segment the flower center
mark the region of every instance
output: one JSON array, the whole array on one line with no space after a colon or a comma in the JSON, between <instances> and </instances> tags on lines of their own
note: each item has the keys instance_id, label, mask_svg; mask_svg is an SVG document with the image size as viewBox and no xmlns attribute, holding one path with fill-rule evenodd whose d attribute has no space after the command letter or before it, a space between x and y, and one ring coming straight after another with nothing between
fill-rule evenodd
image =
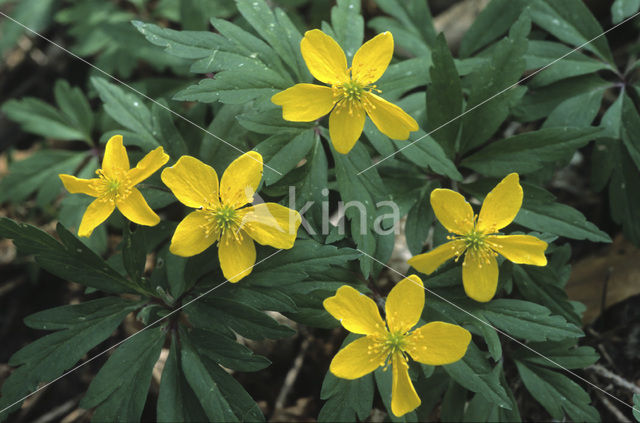
<instances>
[{"instance_id":1,"label":"flower center","mask_svg":"<svg viewBox=\"0 0 640 423\"><path fill-rule=\"evenodd\" d=\"M237 240L242 240L242 234L240 230L242 225L236 209L232 206L226 205L221 205L214 208L205 208L204 211L206 215L207 224L201 225L206 237L215 236L218 242L226 232Z\"/></svg>"},{"instance_id":2,"label":"flower center","mask_svg":"<svg viewBox=\"0 0 640 423\"><path fill-rule=\"evenodd\" d=\"M403 351L405 346L406 340L406 335L400 332L395 332L393 333L389 332L385 341L384 342L385 348L389 351L389 355L399 351Z\"/></svg>"},{"instance_id":3,"label":"flower center","mask_svg":"<svg viewBox=\"0 0 640 423\"><path fill-rule=\"evenodd\" d=\"M463 236L466 246L466 248L476 251L483 249L485 246L485 241L486 235L479 231L474 228L471 232Z\"/></svg>"},{"instance_id":4,"label":"flower center","mask_svg":"<svg viewBox=\"0 0 640 423\"><path fill-rule=\"evenodd\" d=\"M362 95L365 89L361 84L354 80L349 80L351 81L345 83L341 85L342 91L342 96L348 101L355 101L360 102L362 99Z\"/></svg>"},{"instance_id":5,"label":"flower center","mask_svg":"<svg viewBox=\"0 0 640 423\"><path fill-rule=\"evenodd\" d=\"M100 193L99 198L104 201L114 202L117 200L121 200L127 197L131 192L131 185L128 177L124 174L117 174L114 176L108 176L101 168L96 171L98 178L92 182L92 188L93 188Z\"/></svg>"}]
</instances>

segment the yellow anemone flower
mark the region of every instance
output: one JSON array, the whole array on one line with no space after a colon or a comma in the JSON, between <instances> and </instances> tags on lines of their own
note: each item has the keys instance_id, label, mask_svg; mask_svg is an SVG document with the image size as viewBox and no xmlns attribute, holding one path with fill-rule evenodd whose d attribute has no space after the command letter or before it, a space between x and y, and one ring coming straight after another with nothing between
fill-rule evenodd
<instances>
[{"instance_id":1,"label":"yellow anemone flower","mask_svg":"<svg viewBox=\"0 0 640 423\"><path fill-rule=\"evenodd\" d=\"M71 193L83 193L97 198L88 207L83 217L77 235L84 237L89 237L95 228L107 219L116 207L129 220L140 225L153 226L159 223L160 218L148 205L140 192L135 186L150 176L168 161L169 157L161 147L154 149L141 159L135 167L130 169L129 159L121 135L115 135L107 142L101 169L95 171L99 178L87 179L81 179L71 175L63 174L59 175L66 189Z\"/></svg>"},{"instance_id":2,"label":"yellow anemone flower","mask_svg":"<svg viewBox=\"0 0 640 423\"><path fill-rule=\"evenodd\" d=\"M260 244L282 249L288 249L293 247L301 217L298 212L275 203L263 203L248 207L243 207L251 202L262 178L263 168L262 156L258 152L251 151L240 156L231 163L222 176L219 184L216 170L192 156L182 156L174 166L166 168L161 175L162 180L171 190L180 202L189 207L197 209L186 216L177 227L170 244L170 252L176 255L186 257L197 255L210 247L213 243L218 242L218 256L224 276L231 282L236 282L250 274L257 258L254 240Z\"/></svg>"},{"instance_id":3,"label":"yellow anemone flower","mask_svg":"<svg viewBox=\"0 0 640 423\"><path fill-rule=\"evenodd\" d=\"M460 326L438 321L428 323L412 331L411 329L418 323L424 307L425 299L423 283L417 275L411 275L398 283L388 295L385 306L386 323L382 320L378 308L373 300L349 286L343 286L338 289L335 296L327 298L323 303L326 310L341 323L344 328L354 333L365 335L349 344L337 353L330 365L330 370L335 376L346 379L357 379L383 366L392 365L392 396L391 407L394 415L401 416L417 408L421 403L409 376L407 353L413 360L430 365L442 365L456 362L464 356L471 339L471 334Z\"/></svg>"},{"instance_id":4,"label":"yellow anemone flower","mask_svg":"<svg viewBox=\"0 0 640 423\"><path fill-rule=\"evenodd\" d=\"M283 118L288 121L309 122L316 120L331 112L329 120L329 130L332 143L338 152L345 154L349 152L361 135L367 114L379 130L392 139L407 140L411 131L419 130L417 122L399 107L374 94L374 90L380 92L373 83L383 75L392 58L394 48L393 35L389 32L381 33L361 46L354 56L351 68L347 68L347 59L342 49L334 39L319 30L315 29L306 32L300 44L301 52L309 70L316 79L332 87L301 83L274 95L270 100L275 104L283 107Z\"/></svg>"},{"instance_id":5,"label":"yellow anemone flower","mask_svg":"<svg viewBox=\"0 0 640 423\"><path fill-rule=\"evenodd\" d=\"M496 257L498 253L514 263L544 266L548 263L545 254L547 243L533 236L527 235L500 235L496 233L512 222L522 205L523 193L517 173L511 173L502 180L486 197L482 205L479 215L475 216L470 205L460 193L446 189L435 189L431 194L430 201L435 214L440 223L450 232L457 235L448 237L452 240L426 253L415 256L407 262L421 273L429 274L433 272L443 263L453 257L457 259L465 252L462 273L463 284L466 294L471 298L480 302L486 302L492 299L496 293L499 272Z\"/></svg>"}]
</instances>

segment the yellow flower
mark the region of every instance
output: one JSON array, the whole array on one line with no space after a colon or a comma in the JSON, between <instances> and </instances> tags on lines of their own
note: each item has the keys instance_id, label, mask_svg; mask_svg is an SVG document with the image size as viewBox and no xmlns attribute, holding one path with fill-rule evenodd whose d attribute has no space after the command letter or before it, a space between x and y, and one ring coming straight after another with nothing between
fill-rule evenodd
<instances>
[{"instance_id":1,"label":"yellow flower","mask_svg":"<svg viewBox=\"0 0 640 423\"><path fill-rule=\"evenodd\" d=\"M170 244L170 252L179 256L188 257L201 253L217 241L219 261L224 275L230 282L236 282L250 274L256 259L254 240L260 244L282 249L288 249L293 247L301 217L298 212L275 203L263 203L248 207L242 207L253 201L253 197L261 181L263 169L262 155L252 151L242 155L232 162L223 174L219 184L217 174L213 168L191 156L182 156L174 166L165 169L162 173L161 178L182 204L197 209L185 217L176 229Z\"/></svg>"},{"instance_id":2,"label":"yellow flower","mask_svg":"<svg viewBox=\"0 0 640 423\"><path fill-rule=\"evenodd\" d=\"M169 157L161 147L156 148L139 161L135 168L131 169L126 149L123 145L122 135L115 135L107 142L101 169L95 171L99 178L87 179L81 179L71 175L63 174L59 175L66 189L71 193L83 193L97 198L88 207L83 217L77 235L84 237L89 237L94 229L108 218L116 207L129 220L140 225L153 226L159 223L160 219L156 213L149 207L141 193L135 186L150 176L168 161Z\"/></svg>"},{"instance_id":3,"label":"yellow flower","mask_svg":"<svg viewBox=\"0 0 640 423\"><path fill-rule=\"evenodd\" d=\"M514 263L546 266L547 260L544 253L548 243L529 235L498 235L497 232L512 222L522 205L523 195L518 174L512 173L507 176L486 196L478 217L474 216L472 208L459 193L446 189L436 189L430 194L431 205L438 220L448 231L457 235L450 237L451 241L440 246L429 252L415 256L407 262L421 273L429 274L435 271L442 263L455 256L456 260L466 251L462 271L463 284L466 294L471 298L480 302L486 302L492 299L496 292L498 279L498 265L495 257L498 253Z\"/></svg>"},{"instance_id":4,"label":"yellow flower","mask_svg":"<svg viewBox=\"0 0 640 423\"><path fill-rule=\"evenodd\" d=\"M401 416L417 408L422 403L414 388L408 373L407 353L414 360L424 364L435 365L449 364L459 360L464 356L471 339L471 334L465 329L459 326L443 322L432 322L410 331L418 322L423 311L425 300L423 282L415 275L411 275L400 282L392 289L385 302L386 326L374 301L349 286L343 286L338 289L335 296L327 298L323 304L326 310L334 317L339 320L344 328L354 333L365 335L349 344L337 353L330 365L330 370L335 376L346 379L357 379L383 366L392 365L392 396L391 407L394 415Z\"/></svg>"},{"instance_id":5,"label":"yellow flower","mask_svg":"<svg viewBox=\"0 0 640 423\"><path fill-rule=\"evenodd\" d=\"M393 35L389 32L381 33L361 46L354 56L351 68L347 68L347 58L335 39L316 29L306 32L300 44L301 52L309 70L316 79L332 86L330 87L304 83L298 84L274 95L270 101L283 107L283 119L300 123L314 121L331 112L329 120L329 130L333 145L338 152L345 154L350 151L360 136L364 126L366 113L380 131L392 139L407 140L410 132L418 130L418 125L414 119L399 107L381 98L372 92L379 91L373 83L381 77L390 63L394 50Z\"/></svg>"}]
</instances>

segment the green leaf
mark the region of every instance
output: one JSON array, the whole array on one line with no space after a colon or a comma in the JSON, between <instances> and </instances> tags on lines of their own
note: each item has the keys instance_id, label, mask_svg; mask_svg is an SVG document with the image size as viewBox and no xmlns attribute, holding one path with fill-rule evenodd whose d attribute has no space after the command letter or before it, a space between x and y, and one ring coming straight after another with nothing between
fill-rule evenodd
<instances>
[{"instance_id":1,"label":"green leaf","mask_svg":"<svg viewBox=\"0 0 640 423\"><path fill-rule=\"evenodd\" d=\"M151 107L151 126L155 129L153 133L154 137L165 150L170 157L178 158L188 153L188 147L180 132L176 127L173 120L174 116L167 107L166 102L161 101L162 106L154 102Z\"/></svg>"},{"instance_id":2,"label":"green leaf","mask_svg":"<svg viewBox=\"0 0 640 423\"><path fill-rule=\"evenodd\" d=\"M466 355L460 360L454 363L443 366L446 372L458 383L467 389L482 395L489 401L495 403L500 407L508 409L512 409L512 403L500 381L497 375L493 370L481 351L471 342L468 347Z\"/></svg>"},{"instance_id":3,"label":"green leaf","mask_svg":"<svg viewBox=\"0 0 640 423\"><path fill-rule=\"evenodd\" d=\"M15 48L20 37L25 34L31 37L36 36L24 28L28 28L37 33L41 33L45 31L50 24L57 4L55 0L23 0L18 2L11 1L13 4L11 9L5 10L12 18L21 23L24 27L8 19L3 19L0 25L0 33L2 33L2 38L0 38L0 57L5 57L9 50Z\"/></svg>"},{"instance_id":4,"label":"green leaf","mask_svg":"<svg viewBox=\"0 0 640 423\"><path fill-rule=\"evenodd\" d=\"M618 224L622 224L625 235L628 239L636 245L640 245L640 221L636 218L640 212L640 196L637 195L636 184L640 177L640 173L637 167L632 160L629 153L621 146L616 144L610 143L613 160L615 164L609 186L609 199L612 219Z\"/></svg>"},{"instance_id":5,"label":"green leaf","mask_svg":"<svg viewBox=\"0 0 640 423\"><path fill-rule=\"evenodd\" d=\"M177 339L174 335L172 339L170 351L163 370L159 390L157 405L157 418L159 422L168 423L179 421L190 422L200 422L208 419L195 394L189 385L182 371L181 359Z\"/></svg>"},{"instance_id":6,"label":"green leaf","mask_svg":"<svg viewBox=\"0 0 640 423\"><path fill-rule=\"evenodd\" d=\"M153 126L151 113L148 108L138 96L125 91L120 87L111 83L104 79L99 77L91 77L91 82L97 91L104 104L105 111L117 122L138 135L142 143L141 147L147 150L151 150L159 145L157 140L154 126Z\"/></svg>"},{"instance_id":7,"label":"green leaf","mask_svg":"<svg viewBox=\"0 0 640 423\"><path fill-rule=\"evenodd\" d=\"M415 58L409 59L399 62L390 65L376 84L382 93L385 99L392 101L397 99L408 92L413 91L416 87L421 87L428 83L430 79L430 74L429 69L432 65L431 56L422 56Z\"/></svg>"},{"instance_id":8,"label":"green leaf","mask_svg":"<svg viewBox=\"0 0 640 423\"><path fill-rule=\"evenodd\" d=\"M257 32L273 49L295 74L298 80L302 80L306 78L307 72L302 59L299 46L302 36L292 24L286 15L281 11L274 13L265 0L235 0L238 10Z\"/></svg>"},{"instance_id":9,"label":"green leaf","mask_svg":"<svg viewBox=\"0 0 640 423\"><path fill-rule=\"evenodd\" d=\"M632 99L626 94L623 99L621 120L622 122L622 140L631 158L640 170L640 115L637 110Z\"/></svg>"},{"instance_id":10,"label":"green leaf","mask_svg":"<svg viewBox=\"0 0 640 423\"><path fill-rule=\"evenodd\" d=\"M394 17L395 19L383 17L375 17L368 22L368 26L374 28L377 32L389 31L393 32L395 44L402 47L408 53L415 56L430 56L430 47L435 45L436 39L436 31L433 24L432 16L427 3L420 0L378 0L377 5L386 13Z\"/></svg>"},{"instance_id":11,"label":"green leaf","mask_svg":"<svg viewBox=\"0 0 640 423\"><path fill-rule=\"evenodd\" d=\"M186 331L181 328L180 332L181 338L181 357L182 369L189 384L195 393L208 418L212 421L243 421L264 421L264 417L258 406L250 396L234 378L209 359L199 354L192 345L190 338Z\"/></svg>"},{"instance_id":12,"label":"green leaf","mask_svg":"<svg viewBox=\"0 0 640 423\"><path fill-rule=\"evenodd\" d=\"M164 47L164 51L169 54L179 57L189 59L198 59L210 56L212 51L217 49L220 45L224 45L225 41L220 35L207 31L178 31L167 28L162 28L154 24L134 20L131 23L148 41L157 46Z\"/></svg>"},{"instance_id":13,"label":"green leaf","mask_svg":"<svg viewBox=\"0 0 640 423\"><path fill-rule=\"evenodd\" d=\"M460 126L460 121L457 117L462 113L463 105L463 98L460 80L450 50L442 33L438 38L432 54L433 65L430 70L431 83L428 87L427 94L427 125L426 131L430 132L442 125L448 124L433 133L433 137L442 147L448 157L454 157Z\"/></svg>"},{"instance_id":14,"label":"green leaf","mask_svg":"<svg viewBox=\"0 0 640 423\"><path fill-rule=\"evenodd\" d=\"M467 395L468 391L463 387L454 381L450 379L448 387L444 394L442 401L441 412L441 420L444 422L461 422L465 411L465 409L459 405L467 403ZM473 401L471 401L470 408L473 403ZM480 422L480 419L475 420ZM475 395L479 397L479 394Z\"/></svg>"},{"instance_id":15,"label":"green leaf","mask_svg":"<svg viewBox=\"0 0 640 423\"><path fill-rule=\"evenodd\" d=\"M565 414L573 421L600 421L597 410L589 405L590 401L589 395L577 384L562 374L539 366L524 363L517 360L515 362L520 376L526 388L531 394L549 413L554 419L561 420Z\"/></svg>"},{"instance_id":16,"label":"green leaf","mask_svg":"<svg viewBox=\"0 0 640 423\"><path fill-rule=\"evenodd\" d=\"M338 0L335 6L331 10L331 18L332 28L338 42L343 48L348 61L351 61L354 55L363 43L364 33L364 20L361 14L361 0Z\"/></svg>"},{"instance_id":17,"label":"green leaf","mask_svg":"<svg viewBox=\"0 0 640 423\"><path fill-rule=\"evenodd\" d=\"M512 25L517 20L527 4L525 0L493 0L487 5L473 21L472 25L465 33L460 44L460 57L467 57L494 41L507 32Z\"/></svg>"},{"instance_id":18,"label":"green leaf","mask_svg":"<svg viewBox=\"0 0 640 423\"><path fill-rule=\"evenodd\" d=\"M269 186L280 180L287 174L297 167L313 146L315 137L315 130L310 128L292 138L292 136L287 134L275 135L263 141L256 147L256 151L262 154L265 164L264 181L265 185ZM281 173L276 173L272 168Z\"/></svg>"},{"instance_id":19,"label":"green leaf","mask_svg":"<svg viewBox=\"0 0 640 423\"><path fill-rule=\"evenodd\" d=\"M223 334L211 330L193 329L190 333L190 339L194 347L198 350L200 354L206 356L224 367L243 372L250 372L262 370L270 365L271 361L264 357L259 355L254 355L250 349Z\"/></svg>"},{"instance_id":20,"label":"green leaf","mask_svg":"<svg viewBox=\"0 0 640 423\"><path fill-rule=\"evenodd\" d=\"M405 238L410 252L414 255L421 253L431 227L434 221L435 217L429 201L431 190L436 187L429 183L424 189L422 189L417 201L407 214L407 219L405 225Z\"/></svg>"},{"instance_id":21,"label":"green leaf","mask_svg":"<svg viewBox=\"0 0 640 423\"><path fill-rule=\"evenodd\" d=\"M329 371L327 371L321 389L320 398L326 401L319 413L318 418L318 422L337 422L356 421L356 416L359 421L365 421L370 414L373 404L374 387L373 380L373 375L369 374L354 380L339 379ZM353 334L349 334L341 346L341 349L359 337Z\"/></svg>"},{"instance_id":22,"label":"green leaf","mask_svg":"<svg viewBox=\"0 0 640 423\"><path fill-rule=\"evenodd\" d=\"M159 357L165 337L165 330L161 326L140 331L116 349L92 381L80 404L81 408L88 408L97 407L92 417L93 421L130 422L140 420L147 396L151 381L153 368Z\"/></svg>"},{"instance_id":23,"label":"green leaf","mask_svg":"<svg viewBox=\"0 0 640 423\"><path fill-rule=\"evenodd\" d=\"M392 378L392 371L390 366L388 367L379 367L374 373L375 380L380 396L388 414L389 419L394 423L417 422L416 411L410 412L400 417L396 417L393 413L391 409L393 383ZM411 378L411 369L409 374Z\"/></svg>"},{"instance_id":24,"label":"green leaf","mask_svg":"<svg viewBox=\"0 0 640 423\"><path fill-rule=\"evenodd\" d=\"M563 127L561 128L547 128L536 131L528 132L517 135L494 142L463 160L462 165L488 176L500 177L511 172L517 172L521 174L533 173L543 168L546 163L565 159L572 156L573 152L595 138L601 130L597 128L577 128Z\"/></svg>"},{"instance_id":25,"label":"green leaf","mask_svg":"<svg viewBox=\"0 0 640 423\"><path fill-rule=\"evenodd\" d=\"M514 358L526 362L549 367L557 367L549 359L556 363L564 368L573 369L583 369L593 364L600 358L594 348L586 346L576 346L576 340L566 340L559 342L529 343L530 348L540 354L537 354L528 349L520 348L514 354Z\"/></svg>"},{"instance_id":26,"label":"green leaf","mask_svg":"<svg viewBox=\"0 0 640 423\"><path fill-rule=\"evenodd\" d=\"M533 22L559 39L575 47L582 46L587 50L592 52L601 59L613 65L614 61L606 37L600 36L604 31L596 19L591 13L583 1L579 0L535 0L529 7L528 12Z\"/></svg>"},{"instance_id":27,"label":"green leaf","mask_svg":"<svg viewBox=\"0 0 640 423\"><path fill-rule=\"evenodd\" d=\"M486 66L480 67L465 79L465 85L471 88L466 107L467 112L462 119L462 132L460 142L460 151L467 151L482 144L496 132L509 113L512 104L524 94L523 89L516 87L501 94L501 92L516 83L525 70L525 64L524 55L527 50L527 37L532 23L526 18L520 18L511 28L508 37L498 42L492 50L489 62ZM481 107L473 108L486 101Z\"/></svg>"},{"instance_id":28,"label":"green leaf","mask_svg":"<svg viewBox=\"0 0 640 423\"><path fill-rule=\"evenodd\" d=\"M636 420L640 422L640 394L634 394L633 399L634 408L633 409L633 414Z\"/></svg>"},{"instance_id":29,"label":"green leaf","mask_svg":"<svg viewBox=\"0 0 640 423\"><path fill-rule=\"evenodd\" d=\"M293 208L298 211L305 220L303 220L303 227L307 232L311 234L320 232L323 220L322 213L322 203L328 201L328 168L327 157L322 144L320 137L314 137L314 142L307 159L307 163L303 166L304 174L295 181L296 190L294 192L295 198L290 196L289 200ZM308 227L304 226L308 223Z\"/></svg>"},{"instance_id":30,"label":"green leaf","mask_svg":"<svg viewBox=\"0 0 640 423\"><path fill-rule=\"evenodd\" d=\"M551 314L550 310L543 306L531 302L513 299L495 299L478 310L480 314L486 318L496 327L515 337L532 341L544 341L549 340L556 341L568 338L575 338L584 336L583 332L576 326L568 322L561 316Z\"/></svg>"},{"instance_id":31,"label":"green leaf","mask_svg":"<svg viewBox=\"0 0 640 423\"><path fill-rule=\"evenodd\" d=\"M91 138L84 132L84 128L72 120L62 112L50 105L38 99L29 97L21 100L9 100L3 104L0 110L4 113L11 119L19 123L25 131L30 132L43 137L64 140L83 140L91 143Z\"/></svg>"},{"instance_id":32,"label":"green leaf","mask_svg":"<svg viewBox=\"0 0 640 423\"><path fill-rule=\"evenodd\" d=\"M543 128L560 127L589 127L599 112L605 89L589 91L583 94L572 97L560 103L549 115L542 126Z\"/></svg>"},{"instance_id":33,"label":"green leaf","mask_svg":"<svg viewBox=\"0 0 640 423\"><path fill-rule=\"evenodd\" d=\"M0 203L10 201L17 204L22 202L35 192L37 192L36 201L39 207L49 207L60 193L63 186L58 174L73 174L86 158L86 154L71 151L57 150L40 150L23 160L12 162L9 167L9 173L3 177L0 183Z\"/></svg>"},{"instance_id":34,"label":"green leaf","mask_svg":"<svg viewBox=\"0 0 640 423\"><path fill-rule=\"evenodd\" d=\"M523 206L514 220L515 223L536 231L549 233L573 239L587 239L594 242L612 242L608 234L600 230L592 223L587 221L585 217L577 210L567 205L556 202L554 197L540 188L538 189L550 196L546 198L536 198L530 197L525 200Z\"/></svg>"},{"instance_id":35,"label":"green leaf","mask_svg":"<svg viewBox=\"0 0 640 423\"><path fill-rule=\"evenodd\" d=\"M379 211L375 207L379 202L388 198L388 194L384 191L382 182L376 169L371 169L362 175L356 175L359 171L367 168L371 164L371 159L361 143L357 143L348 155L341 154L332 149L333 156L335 161L335 168L337 183L341 198L345 205L344 211L347 219L351 222L351 236L359 249L385 263L388 257L376 257L377 242L372 232L375 219ZM363 254L360 258L360 266L364 277L368 278L373 270L374 264L372 259ZM353 205L347 207L348 202Z\"/></svg>"},{"instance_id":36,"label":"green leaf","mask_svg":"<svg viewBox=\"0 0 640 423\"><path fill-rule=\"evenodd\" d=\"M612 19L613 23L616 24L621 22L625 19L631 16L636 13L640 10L640 0L615 0L611 7Z\"/></svg>"},{"instance_id":37,"label":"green leaf","mask_svg":"<svg viewBox=\"0 0 640 423\"><path fill-rule=\"evenodd\" d=\"M241 335L247 338L255 340L272 339L278 339L292 336L296 332L289 327L281 324L266 314L252 307L239 302L223 298L211 297L205 297L187 307L187 314L189 314L189 310L194 308L198 311L194 316L206 316L206 320L200 317L195 321L191 321L195 326L205 329L209 327L212 321L229 328Z\"/></svg>"},{"instance_id":38,"label":"green leaf","mask_svg":"<svg viewBox=\"0 0 640 423\"><path fill-rule=\"evenodd\" d=\"M59 330L27 345L13 355L8 363L13 366L18 366L4 382L0 399L0 409L3 409L36 389L39 383L50 382L77 363L90 350L110 336L127 314L139 307L141 303L112 297L84 302L82 304L59 307L37 313L26 318L25 322L29 327L46 330ZM20 402L9 410L15 410L20 407Z\"/></svg>"},{"instance_id":39,"label":"green leaf","mask_svg":"<svg viewBox=\"0 0 640 423\"><path fill-rule=\"evenodd\" d=\"M57 231L61 244L45 232L31 225L25 224L19 224L3 216L0 220L0 237L12 239L21 254L34 254L38 264L51 273L63 279L73 281L108 292L117 293L137 291L137 287L134 286L96 254L83 244L61 224L57 224Z\"/></svg>"},{"instance_id":40,"label":"green leaf","mask_svg":"<svg viewBox=\"0 0 640 423\"><path fill-rule=\"evenodd\" d=\"M578 51L572 51L572 49L560 43L548 41L530 40L525 58L526 62L526 69L538 69L553 64L536 75L531 81L529 85L532 87L539 87L551 84L563 79L594 73L604 69L614 70L611 65L590 57ZM556 61L556 60L562 57L562 60Z\"/></svg>"},{"instance_id":41,"label":"green leaf","mask_svg":"<svg viewBox=\"0 0 640 423\"><path fill-rule=\"evenodd\" d=\"M575 96L584 95L588 92L598 92L604 89L611 87L611 83L594 74L587 75L561 80L555 83L533 90L528 91L519 104L514 107L512 111L515 118L521 122L532 122L547 117L551 111L570 98Z\"/></svg>"}]
</instances>

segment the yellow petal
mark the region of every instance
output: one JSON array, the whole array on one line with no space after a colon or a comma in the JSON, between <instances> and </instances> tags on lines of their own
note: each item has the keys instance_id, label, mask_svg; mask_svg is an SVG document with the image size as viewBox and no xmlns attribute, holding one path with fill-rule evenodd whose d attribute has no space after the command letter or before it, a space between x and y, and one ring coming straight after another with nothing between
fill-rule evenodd
<instances>
[{"instance_id":1,"label":"yellow petal","mask_svg":"<svg viewBox=\"0 0 640 423\"><path fill-rule=\"evenodd\" d=\"M241 217L241 227L249 236L262 245L269 245L276 248L288 249L293 247L301 220L300 214L296 211L275 203L262 203L254 206L239 210L238 213Z\"/></svg>"},{"instance_id":2,"label":"yellow petal","mask_svg":"<svg viewBox=\"0 0 640 423\"><path fill-rule=\"evenodd\" d=\"M311 74L318 80L325 83L334 85L345 81L349 79L347 75L347 61L344 53L342 49L335 40L318 29L314 29L306 32L300 44L301 52L307 66Z\"/></svg>"},{"instance_id":3,"label":"yellow petal","mask_svg":"<svg viewBox=\"0 0 640 423\"><path fill-rule=\"evenodd\" d=\"M138 224L148 226L155 226L160 222L160 218L149 206L140 192L137 188L132 188L130 193L125 199L116 201L116 206L127 219Z\"/></svg>"},{"instance_id":4,"label":"yellow petal","mask_svg":"<svg viewBox=\"0 0 640 423\"><path fill-rule=\"evenodd\" d=\"M257 152L251 151L241 155L232 162L227 168L222 176L220 184L220 197L223 204L232 206L238 208L253 201L253 197L259 185L262 178L263 168L263 161L262 156Z\"/></svg>"},{"instance_id":5,"label":"yellow petal","mask_svg":"<svg viewBox=\"0 0 640 423\"><path fill-rule=\"evenodd\" d=\"M102 169L106 175L111 176L115 175L119 173L128 171L130 166L128 156L125 148L123 145L123 139L121 135L115 135L109 139L106 145L102 165Z\"/></svg>"},{"instance_id":6,"label":"yellow petal","mask_svg":"<svg viewBox=\"0 0 640 423\"><path fill-rule=\"evenodd\" d=\"M391 406L392 412L397 418L416 409L422 403L415 390L408 373L408 365L405 359L400 352L395 352L392 358L392 397Z\"/></svg>"},{"instance_id":7,"label":"yellow petal","mask_svg":"<svg viewBox=\"0 0 640 423\"><path fill-rule=\"evenodd\" d=\"M399 107L372 93L367 92L362 94L365 97L363 101L366 112L380 132L395 140L404 140L408 139L410 132L419 130L417 122L408 114Z\"/></svg>"},{"instance_id":8,"label":"yellow petal","mask_svg":"<svg viewBox=\"0 0 640 423\"><path fill-rule=\"evenodd\" d=\"M138 162L135 168L129 170L128 175L132 185L136 185L146 179L163 166L169 160L169 156L164 152L163 147L158 147L147 154Z\"/></svg>"},{"instance_id":9,"label":"yellow petal","mask_svg":"<svg viewBox=\"0 0 640 423\"><path fill-rule=\"evenodd\" d=\"M89 195L97 198L100 194L94 187L93 183L96 179L81 179L71 175L63 174L58 174L64 186L68 192L73 194L78 193Z\"/></svg>"},{"instance_id":10,"label":"yellow petal","mask_svg":"<svg viewBox=\"0 0 640 423\"><path fill-rule=\"evenodd\" d=\"M439 222L450 232L461 235L467 234L473 230L473 210L470 205L460 193L447 189L436 189L431 192L430 201L435 215Z\"/></svg>"},{"instance_id":11,"label":"yellow petal","mask_svg":"<svg viewBox=\"0 0 640 423\"><path fill-rule=\"evenodd\" d=\"M462 240L455 240L441 245L430 251L429 252L417 255L408 260L408 264L413 267L421 273L430 274L436 270L439 266L448 260L463 253L465 249L465 242Z\"/></svg>"},{"instance_id":12,"label":"yellow petal","mask_svg":"<svg viewBox=\"0 0 640 423\"><path fill-rule=\"evenodd\" d=\"M275 104L283 107L283 119L296 122L309 122L314 121L326 115L330 112L334 105L333 94L333 90L329 87L311 84L301 83L287 89L272 96L271 101Z\"/></svg>"},{"instance_id":13,"label":"yellow petal","mask_svg":"<svg viewBox=\"0 0 640 423\"><path fill-rule=\"evenodd\" d=\"M413 359L419 362L430 365L443 365L452 363L461 359L465 354L471 339L471 334L465 329L457 325L436 321L438 322L431 322L413 331L406 339L405 351L409 353Z\"/></svg>"},{"instance_id":14,"label":"yellow petal","mask_svg":"<svg viewBox=\"0 0 640 423\"><path fill-rule=\"evenodd\" d=\"M352 68L352 77L363 85L368 85L378 80L383 74L387 68L392 58L394 49L394 43L392 34L387 31L376 36L362 45L353 57Z\"/></svg>"},{"instance_id":15,"label":"yellow petal","mask_svg":"<svg viewBox=\"0 0 640 423\"><path fill-rule=\"evenodd\" d=\"M95 199L88 207L84 214L78 230L78 235L82 237L89 237L95 228L105 221L113 211L116 205L113 202Z\"/></svg>"},{"instance_id":16,"label":"yellow petal","mask_svg":"<svg viewBox=\"0 0 640 423\"><path fill-rule=\"evenodd\" d=\"M508 175L486 196L479 214L477 228L484 233L494 233L511 223L516 216L522 204L523 198L523 192L519 182L519 176L516 172Z\"/></svg>"},{"instance_id":17,"label":"yellow petal","mask_svg":"<svg viewBox=\"0 0 640 423\"><path fill-rule=\"evenodd\" d=\"M394 333L396 332L405 333L418 323L424 307L425 299L424 288L422 280L417 275L411 275L405 278L395 285L387 297L385 307L387 324L390 332Z\"/></svg>"},{"instance_id":18,"label":"yellow petal","mask_svg":"<svg viewBox=\"0 0 640 423\"><path fill-rule=\"evenodd\" d=\"M544 253L547 247L547 243L533 236L527 235L508 235L504 236L490 236L486 238L486 241L491 248L512 262L522 264L527 264L539 266L546 266L547 260Z\"/></svg>"},{"instance_id":19,"label":"yellow petal","mask_svg":"<svg viewBox=\"0 0 640 423\"><path fill-rule=\"evenodd\" d=\"M211 226L210 222L207 218L207 213L203 211L197 210L187 215L178 225L171 240L170 248L170 252L175 255L183 257L190 257L201 253L211 246L218 238L219 233L217 228ZM207 236L207 228L211 229Z\"/></svg>"},{"instance_id":20,"label":"yellow petal","mask_svg":"<svg viewBox=\"0 0 640 423\"><path fill-rule=\"evenodd\" d=\"M256 252L253 240L245 233L241 231L235 237L232 231L227 230L223 234L219 244L219 249L218 254L221 268L224 276L229 281L235 283L250 274L256 261Z\"/></svg>"},{"instance_id":21,"label":"yellow petal","mask_svg":"<svg viewBox=\"0 0 640 423\"><path fill-rule=\"evenodd\" d=\"M462 274L464 289L467 295L471 298L479 302L488 302L494 297L497 287L499 272L497 262L495 258L490 251L486 251L479 253L473 250L467 250L463 264L463 270Z\"/></svg>"},{"instance_id":22,"label":"yellow petal","mask_svg":"<svg viewBox=\"0 0 640 423\"><path fill-rule=\"evenodd\" d=\"M335 295L324 300L323 305L326 310L335 318L340 321L343 327L353 333L368 335L386 335L386 329L377 306L373 300L347 285L339 287Z\"/></svg>"},{"instance_id":23,"label":"yellow petal","mask_svg":"<svg viewBox=\"0 0 640 423\"><path fill-rule=\"evenodd\" d=\"M365 121L365 113L364 109L360 103L344 100L338 103L330 115L329 122L329 126L330 136L334 147L340 154L346 154L351 150L362 133Z\"/></svg>"},{"instance_id":24,"label":"yellow petal","mask_svg":"<svg viewBox=\"0 0 640 423\"><path fill-rule=\"evenodd\" d=\"M212 208L219 205L218 190L218 178L214 169L194 157L188 156L182 156L176 164L163 170L161 176L163 183L171 190L178 200L187 206L193 208L208 207Z\"/></svg>"},{"instance_id":25,"label":"yellow petal","mask_svg":"<svg viewBox=\"0 0 640 423\"><path fill-rule=\"evenodd\" d=\"M331 361L330 368L331 373L340 378L353 380L370 373L379 367L384 365L388 353L377 337L373 336L367 336L358 339L352 342L338 352Z\"/></svg>"}]
</instances>

